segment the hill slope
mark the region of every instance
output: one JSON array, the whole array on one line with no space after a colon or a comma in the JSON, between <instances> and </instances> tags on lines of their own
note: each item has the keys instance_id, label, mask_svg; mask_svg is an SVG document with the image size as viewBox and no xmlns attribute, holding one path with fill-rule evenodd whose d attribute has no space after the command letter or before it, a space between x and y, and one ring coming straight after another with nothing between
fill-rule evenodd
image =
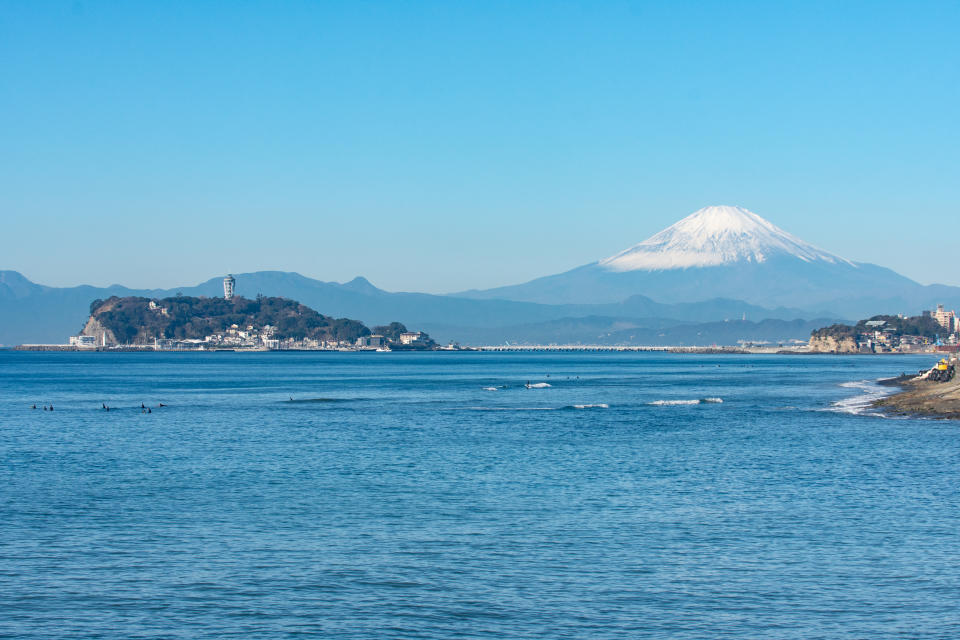
<instances>
[{"instance_id":1,"label":"hill slope","mask_svg":"<svg viewBox=\"0 0 960 640\"><path fill-rule=\"evenodd\" d=\"M107 343L134 344L150 344L156 339L170 338L183 339L201 339L212 334L224 334L233 324L243 328L251 325L259 329L269 325L275 328L274 337L282 338L354 341L358 337L370 334L370 330L358 321L325 316L298 302L284 298L262 297L255 300L238 297L228 300L222 298L177 296L159 299L140 297L112 297L106 300L96 300L91 305L91 314L84 331L84 335L109 336Z\"/></svg>"},{"instance_id":2,"label":"hill slope","mask_svg":"<svg viewBox=\"0 0 960 640\"><path fill-rule=\"evenodd\" d=\"M771 310L730 299L709 300L693 304L662 304L643 296L634 296L621 302L603 305L554 305L498 300L479 300L415 293L394 293L382 291L361 277L343 284L312 279L296 273L271 271L236 275L236 294L253 299L258 294L291 298L331 316L357 318L371 326L396 320L425 330L441 341L464 338L468 330L545 322L567 317L601 316L673 319L675 324L681 321L707 321L746 316L754 320L766 318L793 319L804 315L801 310L785 308ZM173 289L135 290L117 285L103 288L86 286L59 288L36 285L14 271L0 271L0 344L12 345L27 342L62 342L79 331L89 313L89 305L95 299L136 296L151 298L164 298L178 295L217 298L222 297L222 278L212 278L198 285Z\"/></svg>"},{"instance_id":3,"label":"hill slope","mask_svg":"<svg viewBox=\"0 0 960 640\"><path fill-rule=\"evenodd\" d=\"M762 264L775 257L788 257L810 263L843 264L853 265L853 263L819 249L790 234L754 213L740 207L714 206L699 210L643 242L599 262L602 267L614 272L663 270L718 266L741 262Z\"/></svg>"}]
</instances>

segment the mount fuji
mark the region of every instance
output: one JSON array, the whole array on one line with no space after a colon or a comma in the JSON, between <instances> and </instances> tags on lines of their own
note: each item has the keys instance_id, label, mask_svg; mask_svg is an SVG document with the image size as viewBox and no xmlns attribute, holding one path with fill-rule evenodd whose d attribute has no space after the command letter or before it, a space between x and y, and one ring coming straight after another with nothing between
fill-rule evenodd
<instances>
[{"instance_id":1,"label":"mount fuji","mask_svg":"<svg viewBox=\"0 0 960 640\"><path fill-rule=\"evenodd\" d=\"M828 253L802 241L754 213L740 207L712 206L699 210L643 242L599 262L601 267L614 272L667 270L728 265L740 262L759 264L778 257L792 257L808 263L821 262L833 265L842 264L854 266L852 262Z\"/></svg>"},{"instance_id":2,"label":"mount fuji","mask_svg":"<svg viewBox=\"0 0 960 640\"><path fill-rule=\"evenodd\" d=\"M794 236L747 209L733 206L709 206L697 211L646 240L609 257L560 274L538 278L527 283L480 291L469 291L457 294L464 297L490 298L551 304L602 304L622 301L633 295L643 295L664 303L692 302L716 298L732 298L767 307L784 306L853 317L882 312L918 311L912 305L928 305L940 295L957 300L960 289L939 285L925 287L889 269L866 263L854 262L818 248Z\"/></svg>"},{"instance_id":3,"label":"mount fuji","mask_svg":"<svg viewBox=\"0 0 960 640\"><path fill-rule=\"evenodd\" d=\"M325 314L359 319L373 326L396 320L426 331L439 340L456 339L475 344L509 341L657 344L711 344L722 340L806 338L813 329L840 319L855 320L883 313L915 313L942 303L949 308L960 308L960 287L937 285L923 286L886 268L853 262L810 245L748 210L736 207L706 207L640 243L611 256L566 272L509 287L451 295L383 291L361 277L346 283L326 282L290 272L256 272L236 275L237 294L252 297L259 293L295 299ZM81 286L61 288L35 284L16 271L0 271L0 343L61 341L81 328L93 299L121 296L167 297L178 294L215 297L222 294L222 275L198 284L168 290Z\"/></svg>"}]
</instances>

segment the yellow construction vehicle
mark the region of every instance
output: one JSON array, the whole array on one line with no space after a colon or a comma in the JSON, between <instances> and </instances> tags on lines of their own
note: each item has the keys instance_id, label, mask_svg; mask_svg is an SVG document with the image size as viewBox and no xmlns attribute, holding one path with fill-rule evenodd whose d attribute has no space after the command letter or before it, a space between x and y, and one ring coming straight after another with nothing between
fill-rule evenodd
<instances>
[{"instance_id":1,"label":"yellow construction vehicle","mask_svg":"<svg viewBox=\"0 0 960 640\"><path fill-rule=\"evenodd\" d=\"M955 368L953 364L948 363L947 359L943 358L938 361L930 372L929 379L934 381L943 382L949 381L954 377Z\"/></svg>"}]
</instances>

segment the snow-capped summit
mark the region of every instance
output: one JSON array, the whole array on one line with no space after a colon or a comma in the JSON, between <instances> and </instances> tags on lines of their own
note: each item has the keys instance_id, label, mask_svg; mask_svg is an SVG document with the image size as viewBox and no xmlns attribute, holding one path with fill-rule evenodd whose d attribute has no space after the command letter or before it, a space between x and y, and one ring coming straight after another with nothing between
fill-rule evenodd
<instances>
[{"instance_id":1,"label":"snow-capped summit","mask_svg":"<svg viewBox=\"0 0 960 640\"><path fill-rule=\"evenodd\" d=\"M600 266L610 271L660 270L715 266L741 262L763 263L775 256L791 256L807 262L821 261L832 264L843 263L853 265L849 261L819 249L801 240L747 209L733 206L710 206L699 210L637 245L598 262Z\"/></svg>"},{"instance_id":2,"label":"snow-capped summit","mask_svg":"<svg viewBox=\"0 0 960 640\"><path fill-rule=\"evenodd\" d=\"M746 209L732 206L711 206L697 211L645 241L615 255L557 274L544 276L524 283L482 291L463 292L462 296L550 304L622 304L639 295L659 302L684 303L723 298L771 308L780 306L852 318L863 317L860 313L897 312L897 303L890 302L896 295L923 290L922 286L890 270L866 263L855 263L812 246Z\"/></svg>"}]
</instances>

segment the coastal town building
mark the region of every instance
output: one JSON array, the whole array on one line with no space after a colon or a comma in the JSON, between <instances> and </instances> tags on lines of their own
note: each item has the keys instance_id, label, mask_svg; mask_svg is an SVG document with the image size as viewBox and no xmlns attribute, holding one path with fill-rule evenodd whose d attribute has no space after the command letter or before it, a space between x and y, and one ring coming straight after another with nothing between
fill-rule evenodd
<instances>
[{"instance_id":1,"label":"coastal town building","mask_svg":"<svg viewBox=\"0 0 960 640\"><path fill-rule=\"evenodd\" d=\"M97 347L96 336L78 335L80 336L69 336L69 345L79 348L87 348L92 349Z\"/></svg>"},{"instance_id":2,"label":"coastal town building","mask_svg":"<svg viewBox=\"0 0 960 640\"><path fill-rule=\"evenodd\" d=\"M365 349L375 349L384 348L386 342L384 336L375 334L370 335L357 338L356 343L357 347Z\"/></svg>"},{"instance_id":3,"label":"coastal town building","mask_svg":"<svg viewBox=\"0 0 960 640\"><path fill-rule=\"evenodd\" d=\"M949 331L955 330L956 313L952 310L946 312L942 304L938 304L936 310L930 313L931 317L940 325Z\"/></svg>"}]
</instances>

